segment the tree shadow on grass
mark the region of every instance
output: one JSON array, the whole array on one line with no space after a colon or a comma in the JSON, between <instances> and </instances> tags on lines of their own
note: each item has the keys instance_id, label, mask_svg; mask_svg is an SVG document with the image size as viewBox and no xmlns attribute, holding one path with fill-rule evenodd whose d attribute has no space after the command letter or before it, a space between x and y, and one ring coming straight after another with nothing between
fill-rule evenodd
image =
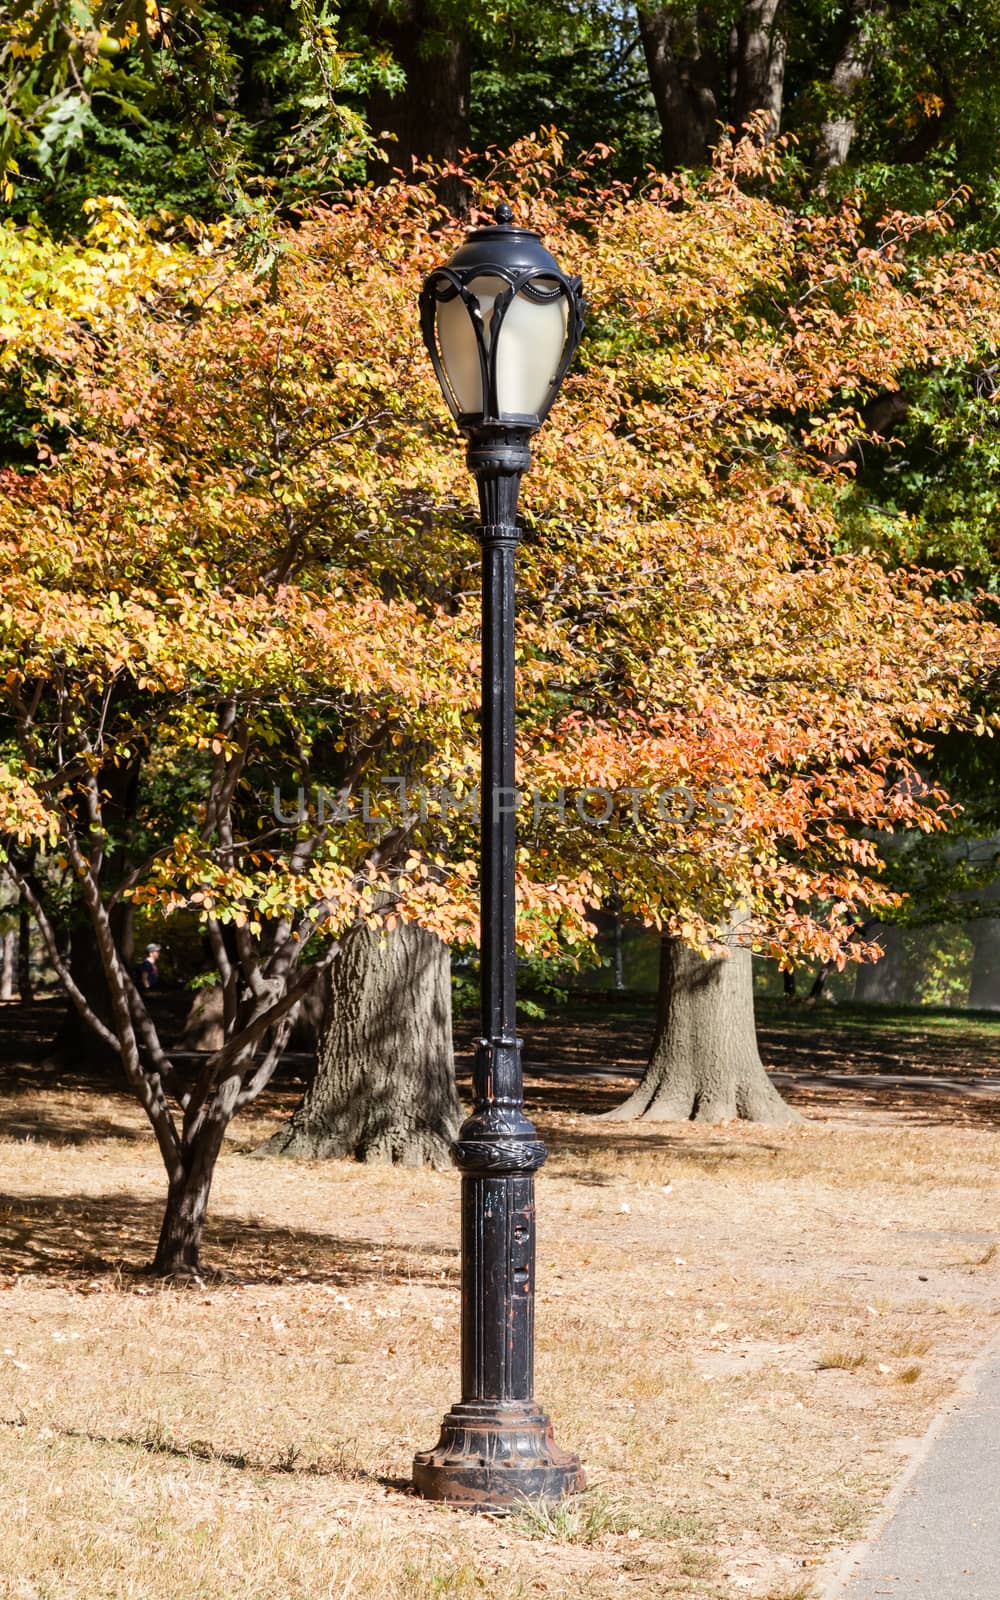
<instances>
[{"instance_id":1,"label":"tree shadow on grass","mask_svg":"<svg viewBox=\"0 0 1000 1600\"><path fill-rule=\"evenodd\" d=\"M176 1439L157 1424L140 1433L105 1434L92 1430L58 1426L53 1429L60 1437L184 1460L217 1463L237 1471L272 1477L318 1477L374 1485L408 1496L414 1494L410 1478L372 1473L351 1459L347 1445L313 1458L302 1458L297 1450L285 1450L272 1457L257 1456L237 1451L218 1449L209 1440L199 1439L187 1441ZM17 1428L24 1426L27 1420L21 1416L15 1418L0 1418L0 1427Z\"/></svg>"},{"instance_id":2,"label":"tree shadow on grass","mask_svg":"<svg viewBox=\"0 0 1000 1600\"><path fill-rule=\"evenodd\" d=\"M123 1290L150 1292L163 1284L144 1272L153 1252L162 1216L163 1201L126 1194L107 1195L0 1197L0 1276L100 1280L113 1275ZM407 1282L432 1287L452 1287L457 1275L458 1245L388 1244L375 1239L342 1237L300 1227L290 1228L218 1213L209 1219L202 1256L205 1277L224 1286L305 1282L341 1287Z\"/></svg>"},{"instance_id":3,"label":"tree shadow on grass","mask_svg":"<svg viewBox=\"0 0 1000 1600\"><path fill-rule=\"evenodd\" d=\"M672 1171L689 1165L712 1171L757 1160L767 1162L783 1154L783 1147L769 1144L765 1136L752 1140L743 1139L736 1145L716 1140L707 1132L698 1140L668 1132L665 1126L664 1131L652 1133L603 1132L596 1137L561 1129L546 1130L545 1137L556 1160L554 1175L575 1182L601 1187L614 1184L618 1177L616 1171L559 1162L558 1157L592 1157L597 1153L619 1156L669 1157Z\"/></svg>"},{"instance_id":4,"label":"tree shadow on grass","mask_svg":"<svg viewBox=\"0 0 1000 1600\"><path fill-rule=\"evenodd\" d=\"M966 1063L963 1072L949 1072L947 1060L936 1072L933 1059L912 1072L862 1071L867 1062L844 1061L842 1071L815 1070L809 1062L783 1068L767 1053L765 1063L784 1098L807 1119L853 1118L870 1127L876 1124L984 1128L1000 1126L1000 1078L994 1076L993 1064L979 1060L975 1074ZM525 1087L529 1113L543 1126L550 1114L571 1114L586 1120L576 1129L554 1124L553 1139L560 1149L578 1143L619 1151L652 1151L679 1126L690 1128L691 1124L658 1123L642 1119L622 1124L600 1121L602 1114L620 1105L634 1089L634 1077L598 1078L560 1074L557 1069L551 1076L530 1076ZM688 1135L677 1154L694 1151ZM744 1138L756 1125L741 1123ZM643 1130L629 1140L628 1129ZM765 1137L767 1125L759 1125Z\"/></svg>"},{"instance_id":5,"label":"tree shadow on grass","mask_svg":"<svg viewBox=\"0 0 1000 1600\"><path fill-rule=\"evenodd\" d=\"M744 1122L718 1125L637 1120L630 1122L605 1121L601 1115L623 1102L633 1086L629 1079L607 1080L555 1076L528 1082L528 1109L550 1149L550 1170L572 1181L600 1187L614 1181L615 1173L605 1165L608 1156L669 1160L671 1168L697 1167L701 1172L753 1165L761 1170L788 1150L788 1138L775 1137L767 1125ZM906 1078L857 1073L830 1077L804 1069L774 1074L783 1097L807 1120L834 1121L868 1130L903 1128L1000 1128L1000 1096L987 1079L958 1078L942 1080L918 1073Z\"/></svg>"},{"instance_id":6,"label":"tree shadow on grass","mask_svg":"<svg viewBox=\"0 0 1000 1600\"><path fill-rule=\"evenodd\" d=\"M146 1145L153 1136L143 1113L116 1069L90 1069L85 1064L71 1068L47 1060L35 1062L27 1061L0 1064L0 1138L38 1142L58 1146L79 1146L110 1140ZM302 1057L295 1056L280 1079L272 1084L261 1101L248 1108L233 1124L233 1134L254 1137L259 1120L290 1115L302 1096L302 1081L295 1076Z\"/></svg>"},{"instance_id":7,"label":"tree shadow on grass","mask_svg":"<svg viewBox=\"0 0 1000 1600\"><path fill-rule=\"evenodd\" d=\"M148 1131L111 1112L106 1113L80 1104L77 1095L60 1100L56 1093L43 1099L36 1098L30 1103L11 1103L11 1097L0 1092L0 1137L13 1140L76 1147L95 1142L118 1140L129 1142L146 1141Z\"/></svg>"},{"instance_id":8,"label":"tree shadow on grass","mask_svg":"<svg viewBox=\"0 0 1000 1600\"><path fill-rule=\"evenodd\" d=\"M217 1449L210 1441L201 1439L186 1441L176 1439L157 1426L142 1433L107 1435L85 1430L59 1429L63 1436L139 1450L155 1455L165 1455L177 1459L219 1463L235 1470L249 1472L255 1475L335 1478L339 1480L377 1485L398 1492L413 1492L410 1479L373 1473L351 1460L346 1447L309 1459L292 1450L286 1450L272 1457L257 1456L237 1451Z\"/></svg>"},{"instance_id":9,"label":"tree shadow on grass","mask_svg":"<svg viewBox=\"0 0 1000 1600\"><path fill-rule=\"evenodd\" d=\"M774 1015L773 1009L759 1022L757 1032L759 1046L770 1067L783 1069L880 1074L914 1074L1000 1077L1000 1064L993 1044L974 1032L977 1014L969 1013L967 1029L962 1027L961 1013L956 1013L956 1034L951 1036L930 1030L922 1032L918 1025L919 1012L894 1029L890 1024L879 1031L879 1007L872 1007L872 1027L866 1028L836 1016L830 1021L825 1012L812 1013L811 1019L800 1011L793 1011L783 1018Z\"/></svg>"}]
</instances>

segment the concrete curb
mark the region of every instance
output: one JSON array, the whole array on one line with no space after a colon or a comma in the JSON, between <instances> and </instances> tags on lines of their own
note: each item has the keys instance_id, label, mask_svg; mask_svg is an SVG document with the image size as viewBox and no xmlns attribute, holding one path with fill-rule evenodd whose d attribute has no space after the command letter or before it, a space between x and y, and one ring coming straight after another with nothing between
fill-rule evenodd
<instances>
[{"instance_id":1,"label":"concrete curb","mask_svg":"<svg viewBox=\"0 0 1000 1600\"><path fill-rule=\"evenodd\" d=\"M900 1478L890 1492L862 1539L852 1546L841 1556L833 1573L825 1579L825 1586L820 1590L819 1600L841 1600L861 1563L877 1543L900 1507L910 1487L941 1435L965 1402L977 1392L981 1372L1000 1357L1000 1330L963 1371L945 1403L934 1417L906 1465Z\"/></svg>"}]
</instances>

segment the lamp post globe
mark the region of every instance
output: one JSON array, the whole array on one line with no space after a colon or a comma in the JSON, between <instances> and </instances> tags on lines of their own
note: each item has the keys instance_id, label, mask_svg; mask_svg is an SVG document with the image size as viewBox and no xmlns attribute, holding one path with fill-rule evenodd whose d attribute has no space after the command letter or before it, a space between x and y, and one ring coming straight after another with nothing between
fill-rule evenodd
<instances>
[{"instance_id":1,"label":"lamp post globe","mask_svg":"<svg viewBox=\"0 0 1000 1600\"><path fill-rule=\"evenodd\" d=\"M535 1235L534 1176L548 1153L523 1111L521 1044L516 1033L514 671L515 552L520 536L515 514L521 477L530 465L529 442L551 407L583 332L584 303L579 279L565 276L534 231L513 226L511 209L500 204L493 225L473 231L447 264L428 275L420 300L422 332L447 405L468 441L468 464L476 476L480 500L482 561L481 1029L474 1064L474 1108L459 1133L452 1155L462 1175L462 1282L461 1399L444 1418L438 1445L415 1456L413 1481L420 1495L481 1511L504 1511L530 1500L555 1501L584 1485L579 1458L556 1445L549 1419L533 1395Z\"/></svg>"},{"instance_id":2,"label":"lamp post globe","mask_svg":"<svg viewBox=\"0 0 1000 1600\"><path fill-rule=\"evenodd\" d=\"M565 276L533 230L513 226L510 206L497 205L495 225L473 231L447 264L428 275L421 296L421 329L444 396L460 428L471 434L483 426L522 429L528 436L540 426L552 404L578 344L583 329L583 304L580 279Z\"/></svg>"}]
</instances>

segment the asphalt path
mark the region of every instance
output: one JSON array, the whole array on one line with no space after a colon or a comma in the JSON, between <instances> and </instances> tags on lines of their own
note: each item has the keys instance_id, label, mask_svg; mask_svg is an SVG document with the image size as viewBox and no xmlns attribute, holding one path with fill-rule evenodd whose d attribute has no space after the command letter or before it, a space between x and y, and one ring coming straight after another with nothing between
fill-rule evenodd
<instances>
[{"instance_id":1,"label":"asphalt path","mask_svg":"<svg viewBox=\"0 0 1000 1600\"><path fill-rule=\"evenodd\" d=\"M1000 1486L1000 1346L994 1345L989 1354L975 1367L948 1410L934 1423L867 1545L853 1553L828 1591L826 1600L1000 1600L1000 1516L997 1509Z\"/></svg>"}]
</instances>

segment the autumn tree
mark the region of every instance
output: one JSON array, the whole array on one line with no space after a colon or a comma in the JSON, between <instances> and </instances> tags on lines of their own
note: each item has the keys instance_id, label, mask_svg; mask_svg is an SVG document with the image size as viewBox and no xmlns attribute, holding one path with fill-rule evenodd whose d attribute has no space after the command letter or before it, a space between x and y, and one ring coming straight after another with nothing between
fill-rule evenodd
<instances>
[{"instance_id":1,"label":"autumn tree","mask_svg":"<svg viewBox=\"0 0 1000 1600\"><path fill-rule=\"evenodd\" d=\"M851 205L824 219L801 219L771 202L733 190L733 165L766 170L767 153L746 143L721 161L705 184L668 188L669 206L608 208L601 228L615 276L608 312L596 300L590 360L628 445L628 459L610 474L648 509L667 500L667 520L638 525L655 543L628 546L637 522L624 505L613 506L617 563L632 564L644 581L622 594L602 571L573 603L593 623L587 641L601 665L547 735L554 742L568 725L573 735L547 762L566 784L588 780L627 793L646 793L669 773L678 793L678 819L667 827L611 827L590 860L603 868L602 886L649 921L665 923L659 1024L650 1072L624 1114L786 1116L760 1066L752 1030L750 948L788 959L804 951L839 964L861 955L873 908L894 903L874 839L885 830L940 828L951 813L916 767L930 753L929 735L952 721L970 721L965 694L995 667L995 633L970 631L972 609L934 597L931 573L890 572L867 555L838 561L838 515L861 435L878 436L878 397L896 389L900 373L973 355L995 339L997 307L989 258L927 247L947 235L947 216L886 218L874 248ZM610 341L620 390L594 349Z\"/></svg>"},{"instance_id":2,"label":"autumn tree","mask_svg":"<svg viewBox=\"0 0 1000 1600\"><path fill-rule=\"evenodd\" d=\"M162 1273L196 1272L212 1173L230 1118L270 1081L300 1000L330 967L355 982L352 933L371 925L392 939L397 918L419 922L424 940L476 933L468 821L444 856L447 823L439 818L436 850L413 853L409 827L342 814L364 773L401 744L427 780L468 767L476 669L475 608L460 603L468 558L459 516L442 520L433 554L420 546L431 488L446 499L459 466L444 448L425 456L430 374L400 385L417 345L407 310L427 226L395 198L382 212L326 213L290 238L286 287L236 268L220 235L200 235L198 252L155 243L128 217L106 222L81 258L55 253L47 283L22 286L23 318L7 359L19 362L36 411L34 463L5 477L3 649L10 704L4 727L4 873L31 906L62 982L83 1020L117 1057L154 1130L168 1175L168 1202L154 1265ZM222 1001L223 1037L192 1080L177 1069L130 974L115 918L125 900L161 911L196 907L209 941ZM60 949L47 892L29 864L39 844L65 862L90 921L110 1000L107 1017L87 998ZM337 795L336 819L315 808L290 825L275 816L273 793L289 784L310 790L317 772ZM419 1105L421 1153L438 1153L452 1133L457 1112L448 1041L437 1122ZM534 889L536 943L545 921L583 907L578 891L554 881ZM127 770L137 793L125 828L111 810L117 778ZM443 1032L432 983L423 1017L409 994L415 1036L429 1019ZM378 1153L408 1158L398 1125ZM394 305L396 338L386 346L382 322ZM89 296L103 271L105 292L98 306Z\"/></svg>"},{"instance_id":3,"label":"autumn tree","mask_svg":"<svg viewBox=\"0 0 1000 1600\"><path fill-rule=\"evenodd\" d=\"M300 998L341 960L350 999L362 997L354 961L369 929L389 939L404 922L448 942L476 940L475 824L450 798L475 788L478 597L471 573L469 482L419 344L413 311L418 283L457 235L430 189L403 185L314 212L283 238L277 271L258 277L232 260L222 229L167 243L114 210L82 257L54 254L48 283L21 289L23 315L8 351L34 406L33 460L7 467L1 529L4 590L0 651L11 704L3 726L4 875L30 903L73 1005L112 1051L149 1118L167 1170L168 1198L156 1270L195 1272L213 1169L229 1122L270 1080ZM592 303L590 344L538 446L526 497L519 648L521 782L566 815L525 829L519 868L519 940L526 951L586 937L586 908L615 891L626 910L712 960L725 924L756 948L843 953L845 919L882 896L872 830L933 823L943 798L907 782L923 726L955 717L960 685L996 650L995 636L967 602L939 602L924 579L833 552L842 439L857 430L859 398L894 381L898 367L964 350L993 332L998 307L990 262L947 250L930 266L906 245L943 221L895 218L873 250L851 209L807 223L752 190L771 157L750 142L726 153L706 180L634 194L574 173L575 201L560 200L554 151L537 142L491 161L479 192L485 205L503 189L586 279ZM131 976L114 925L123 898L167 916L183 906L202 918L223 1000L223 1038L191 1079L173 1061ZM112 1002L109 1022L90 1006L59 951L45 894L26 865L37 845L64 861L90 919ZM408 779L406 804L364 815L359 791L382 780L389 762ZM104 809L123 765L135 767L137 797L122 838ZM274 786L307 794L302 821L275 817ZM380 1152L413 1159L390 1116ZM317 781L337 796L336 816L318 814ZM454 1101L442 1095L440 1137L448 1138ZM684 794L676 813L658 804L669 790Z\"/></svg>"},{"instance_id":4,"label":"autumn tree","mask_svg":"<svg viewBox=\"0 0 1000 1600\"><path fill-rule=\"evenodd\" d=\"M935 572L937 593L959 598L980 594L988 616L996 618L995 594L1000 570L1000 458L997 451L997 359L995 342L987 341L930 367L905 369L882 399L884 417L877 437L860 441L851 451L852 470L841 484L836 512L844 542L877 550L885 563L897 565L917 563ZM967 728L943 729L932 737L933 767L962 809L945 836L905 836L885 841L886 880L907 895L905 903L878 932L884 955L876 968L858 972L858 998L898 999L907 980L903 967L904 929L964 923L973 945L969 1004L994 1004L998 994L995 952L998 946L996 833L1000 820L1000 788L994 742L1000 698L1000 679L986 673L970 689ZM979 231L975 207L963 206L957 217L965 235Z\"/></svg>"},{"instance_id":5,"label":"autumn tree","mask_svg":"<svg viewBox=\"0 0 1000 1600\"><path fill-rule=\"evenodd\" d=\"M167 1172L168 1200L154 1265L163 1274L195 1273L214 1164L230 1118L263 1090L281 1053L297 1002L336 955L338 933L400 897L400 876L353 834L325 848L324 829L280 829L271 810L271 791L287 777L286 763L309 761L302 721L312 715L343 748L348 724L358 741L396 727L412 694L425 707L465 678L468 650L455 625L382 598L375 571L328 595L314 574L336 546L338 501L352 538L364 538L347 481L364 457L354 437L375 414L372 363L351 368L335 412L314 402L350 340L328 320L309 338L311 310L277 302L222 258L153 250L139 284L140 245L129 259L131 277L91 325L60 302L58 271L36 347L48 360L37 401L49 415L33 472L9 471L5 485L4 658L10 702L4 729L5 874L31 905L65 989L89 1027L116 1055L152 1126ZM115 911L127 898L157 905L199 906L225 1004L224 1039L192 1080L179 1073L134 982L116 928ZM44 889L30 869L30 850L39 843L66 860L89 918L111 1002L107 1018L89 1002L60 951ZM109 809L118 773L132 770L138 794L126 835L116 834ZM424 673L405 616L434 643L434 661ZM106 248L105 277L114 287L120 252ZM354 333L377 344L372 323ZM422 730L433 741L434 715Z\"/></svg>"},{"instance_id":6,"label":"autumn tree","mask_svg":"<svg viewBox=\"0 0 1000 1600\"><path fill-rule=\"evenodd\" d=\"M972 608L938 604L924 575L887 572L871 558L835 559L836 511L867 396L880 394L905 363L932 362L992 337L996 308L988 260L957 254L928 268L923 246L947 229L943 215L887 220L880 248L873 251L851 206L827 222L807 221L733 187L734 170L766 171L767 154L750 143L729 154L706 183L668 190L646 209L625 192L604 194L599 229L584 203L570 221L552 198L527 195L541 226L584 271L593 293L591 341L558 416L564 431L543 433L531 486L555 512L533 521L521 571L523 624L547 628L545 693L529 678L522 710L524 780L545 798L537 827L523 823L533 859L547 861L664 930L661 1014L651 1072L628 1112L780 1118L788 1114L761 1069L753 1034L750 948L781 956L804 951L839 964L862 953L873 907L894 904L871 835L900 828L937 829L949 815L943 795L913 773L927 746L919 733L964 716L962 690L988 663L995 636L976 627ZM580 814L587 789L616 795L613 818ZM657 795L676 790L678 817L665 822ZM608 572L607 539L614 529L614 572ZM529 642L521 669L537 666Z\"/></svg>"}]
</instances>

